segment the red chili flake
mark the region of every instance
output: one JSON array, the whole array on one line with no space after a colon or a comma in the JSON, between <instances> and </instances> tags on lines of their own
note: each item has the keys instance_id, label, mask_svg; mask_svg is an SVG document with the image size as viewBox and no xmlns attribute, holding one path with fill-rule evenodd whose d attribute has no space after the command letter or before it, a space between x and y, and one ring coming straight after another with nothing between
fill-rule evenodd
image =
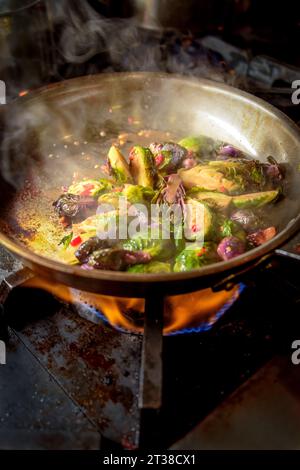
<instances>
[{"instance_id":1,"label":"red chili flake","mask_svg":"<svg viewBox=\"0 0 300 470\"><path fill-rule=\"evenodd\" d=\"M196 232L198 229L197 225L195 224L193 224L191 228L192 232Z\"/></svg>"},{"instance_id":2,"label":"red chili flake","mask_svg":"<svg viewBox=\"0 0 300 470\"><path fill-rule=\"evenodd\" d=\"M205 254L207 250L205 247L202 247L201 249L196 255L199 257Z\"/></svg>"},{"instance_id":3,"label":"red chili flake","mask_svg":"<svg viewBox=\"0 0 300 470\"><path fill-rule=\"evenodd\" d=\"M71 246L75 247L76 246L80 244L81 244L82 240L83 239L79 236L76 237L70 242Z\"/></svg>"},{"instance_id":4,"label":"red chili flake","mask_svg":"<svg viewBox=\"0 0 300 470\"><path fill-rule=\"evenodd\" d=\"M132 161L133 160L135 156L135 152L134 147L131 147L129 153L129 161Z\"/></svg>"},{"instance_id":5,"label":"red chili flake","mask_svg":"<svg viewBox=\"0 0 300 470\"><path fill-rule=\"evenodd\" d=\"M85 196L89 196L91 193L92 189L94 189L95 185L90 183L87 183L83 185L84 189L80 194L80 195Z\"/></svg>"},{"instance_id":6,"label":"red chili flake","mask_svg":"<svg viewBox=\"0 0 300 470\"><path fill-rule=\"evenodd\" d=\"M224 193L226 192L226 188L223 186L221 186L220 189L221 192Z\"/></svg>"},{"instance_id":7,"label":"red chili flake","mask_svg":"<svg viewBox=\"0 0 300 470\"><path fill-rule=\"evenodd\" d=\"M163 156L165 155L159 154L155 156L155 162L156 166L160 166L163 162L165 157Z\"/></svg>"},{"instance_id":8,"label":"red chili flake","mask_svg":"<svg viewBox=\"0 0 300 470\"><path fill-rule=\"evenodd\" d=\"M128 124L132 124L134 120L133 117L129 116L128 115L128 120L127 118Z\"/></svg>"}]
</instances>

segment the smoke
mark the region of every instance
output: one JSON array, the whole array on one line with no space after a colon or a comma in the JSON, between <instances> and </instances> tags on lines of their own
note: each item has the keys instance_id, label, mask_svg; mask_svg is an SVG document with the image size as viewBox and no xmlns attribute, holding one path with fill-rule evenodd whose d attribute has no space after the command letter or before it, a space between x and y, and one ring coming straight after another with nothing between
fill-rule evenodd
<instances>
[{"instance_id":1,"label":"smoke","mask_svg":"<svg viewBox=\"0 0 300 470\"><path fill-rule=\"evenodd\" d=\"M2 57L0 72L3 78L7 77L8 100L18 95L20 91L37 88L50 82L55 82L79 75L89 75L97 72L126 71L160 71L193 76L209 78L219 81L232 81L232 75L228 75L221 64L213 64L200 42L184 36L177 32L163 36L140 28L136 18L109 18L99 13L85 0L72 1L68 0L54 0L46 2L42 0L32 7L13 14L5 25L5 35L0 43L0 53ZM38 155L49 155L49 142L55 139L55 131L59 136L63 135L63 129L76 129L76 135L84 136L86 120L92 118L84 106L77 106L75 111L61 105L54 108L44 101L34 107L34 113L21 102L3 117L0 171L7 181L17 187L21 184L27 168ZM30 148L26 144L32 134ZM41 4L39 8L34 9L37 4Z\"/></svg>"}]
</instances>

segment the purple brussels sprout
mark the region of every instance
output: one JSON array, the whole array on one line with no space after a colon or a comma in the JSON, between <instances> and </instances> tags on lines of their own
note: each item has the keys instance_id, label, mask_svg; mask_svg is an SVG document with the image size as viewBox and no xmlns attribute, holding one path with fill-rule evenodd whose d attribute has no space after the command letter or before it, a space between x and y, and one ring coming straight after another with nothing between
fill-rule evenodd
<instances>
[{"instance_id":1,"label":"purple brussels sprout","mask_svg":"<svg viewBox=\"0 0 300 470\"><path fill-rule=\"evenodd\" d=\"M182 163L182 167L186 169L188 169L192 168L197 165L197 162L195 158L189 156L189 157L184 159Z\"/></svg>"},{"instance_id":2,"label":"purple brussels sprout","mask_svg":"<svg viewBox=\"0 0 300 470\"><path fill-rule=\"evenodd\" d=\"M241 152L238 149L231 145L225 145L221 147L219 151L219 155L223 156L227 156L232 158L236 158L241 156Z\"/></svg>"},{"instance_id":3,"label":"purple brussels sprout","mask_svg":"<svg viewBox=\"0 0 300 470\"><path fill-rule=\"evenodd\" d=\"M230 237L225 237L219 244L217 250L217 252L220 257L221 258L226 261L231 259L244 253L245 251L245 243L241 240L239 238L232 236L228 236Z\"/></svg>"},{"instance_id":4,"label":"purple brussels sprout","mask_svg":"<svg viewBox=\"0 0 300 470\"><path fill-rule=\"evenodd\" d=\"M241 225L246 231L251 230L257 228L260 222L260 220L254 213L254 212L249 209L241 209L233 212L230 217L231 220Z\"/></svg>"}]
</instances>

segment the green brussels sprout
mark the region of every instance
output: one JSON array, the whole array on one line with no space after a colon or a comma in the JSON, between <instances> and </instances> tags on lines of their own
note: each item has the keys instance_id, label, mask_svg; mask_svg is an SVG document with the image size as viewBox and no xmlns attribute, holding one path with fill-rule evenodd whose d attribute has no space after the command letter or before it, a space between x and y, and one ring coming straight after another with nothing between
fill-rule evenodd
<instances>
[{"instance_id":1,"label":"green brussels sprout","mask_svg":"<svg viewBox=\"0 0 300 470\"><path fill-rule=\"evenodd\" d=\"M198 269L204 266L213 262L217 261L218 257L216 251L217 245L211 242L207 242L203 244L199 244L196 242L188 246L176 257L174 266L173 270L176 272L189 271L194 269Z\"/></svg>"},{"instance_id":2,"label":"green brussels sprout","mask_svg":"<svg viewBox=\"0 0 300 470\"><path fill-rule=\"evenodd\" d=\"M97 179L85 179L78 182L73 183L68 189L68 194L72 194L76 195L85 196L97 197L101 194L111 190L113 186L109 180L103 179L95 180Z\"/></svg>"},{"instance_id":3,"label":"green brussels sprout","mask_svg":"<svg viewBox=\"0 0 300 470\"><path fill-rule=\"evenodd\" d=\"M185 225L185 237L189 240L195 240L200 237L207 240L211 237L213 230L214 219L212 210L205 204L191 198L186 199L187 209L184 223Z\"/></svg>"},{"instance_id":4,"label":"green brussels sprout","mask_svg":"<svg viewBox=\"0 0 300 470\"><path fill-rule=\"evenodd\" d=\"M164 261L170 259L175 253L176 248L173 239L151 239L150 236L151 234L149 229L149 231L142 233L137 234L127 241L123 242L123 247L125 250L138 251L142 251L150 254L151 259Z\"/></svg>"},{"instance_id":5,"label":"green brussels sprout","mask_svg":"<svg viewBox=\"0 0 300 470\"><path fill-rule=\"evenodd\" d=\"M152 188L153 190L156 180L156 172L153 155L149 149L139 146L134 146L131 151L129 156L130 164L130 170L133 176L135 183L142 186Z\"/></svg>"},{"instance_id":6,"label":"green brussels sprout","mask_svg":"<svg viewBox=\"0 0 300 470\"><path fill-rule=\"evenodd\" d=\"M147 264L137 264L128 268L127 271L133 273L166 273L171 272L171 266L169 263L165 262L156 261L152 261Z\"/></svg>"},{"instance_id":7,"label":"green brussels sprout","mask_svg":"<svg viewBox=\"0 0 300 470\"><path fill-rule=\"evenodd\" d=\"M241 182L225 177L223 173L215 168L209 165L203 165L199 164L189 169L180 169L178 172L182 180L183 185L186 189L190 189L196 186L200 189L207 191L217 191L223 193L228 193L230 194L239 191L243 189Z\"/></svg>"},{"instance_id":8,"label":"green brussels sprout","mask_svg":"<svg viewBox=\"0 0 300 470\"><path fill-rule=\"evenodd\" d=\"M120 151L116 146L112 145L109 151L107 161L108 167L110 172L115 179L119 183L132 183L132 177L129 168L129 166L125 158Z\"/></svg>"},{"instance_id":9,"label":"green brussels sprout","mask_svg":"<svg viewBox=\"0 0 300 470\"><path fill-rule=\"evenodd\" d=\"M212 139L202 135L200 136L189 136L182 139L177 143L189 151L194 153L201 157L209 155L214 149L215 145L214 141Z\"/></svg>"}]
</instances>

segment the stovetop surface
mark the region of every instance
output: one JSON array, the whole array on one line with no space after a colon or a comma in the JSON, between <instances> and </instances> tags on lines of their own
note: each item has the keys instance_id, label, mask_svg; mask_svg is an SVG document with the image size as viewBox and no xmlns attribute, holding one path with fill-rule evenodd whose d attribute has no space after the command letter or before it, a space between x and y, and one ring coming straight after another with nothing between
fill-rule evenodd
<instances>
[{"instance_id":1,"label":"stovetop surface","mask_svg":"<svg viewBox=\"0 0 300 470\"><path fill-rule=\"evenodd\" d=\"M141 336L122 333L104 324L94 324L80 317L70 305L59 302L45 292L19 287L13 292L5 306L6 315L11 326L6 365L0 367L0 440L2 448L21 448L54 449L58 448L89 449L110 446L112 441L128 448L137 446L139 434L138 386L141 351ZM163 406L151 436L153 444L165 449L187 435L189 445L199 446L199 426L220 409L242 384L247 387L247 380L268 365L268 361L283 357L290 368L291 343L300 336L300 318L299 313L300 287L296 263L282 261L280 264L256 275L255 282L250 281L236 303L210 331L199 334L164 337L163 365L164 369ZM15 267L10 256L1 249L1 266L9 260L8 269ZM190 434L196 425L195 438ZM294 369L292 383L296 384ZM276 417L276 399L273 412ZM239 435L235 443L239 447ZM264 375L261 379L264 388ZM7 272L4 267L2 275Z\"/></svg>"}]
</instances>

